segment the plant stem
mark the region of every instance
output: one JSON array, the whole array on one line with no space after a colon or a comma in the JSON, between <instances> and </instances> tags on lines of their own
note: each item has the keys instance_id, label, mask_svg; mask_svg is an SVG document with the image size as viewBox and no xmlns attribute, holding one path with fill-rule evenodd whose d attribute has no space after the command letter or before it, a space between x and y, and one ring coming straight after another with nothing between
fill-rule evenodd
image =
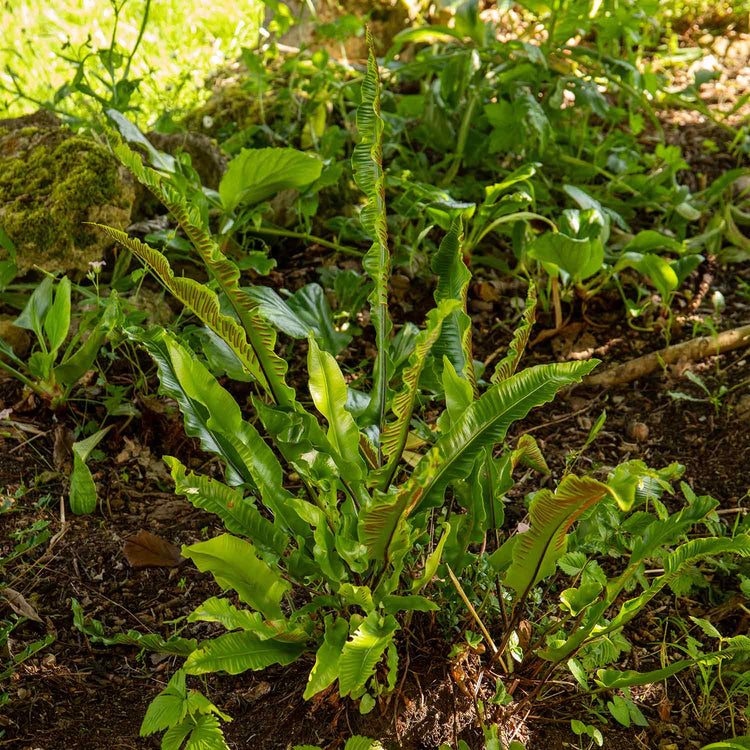
<instances>
[{"instance_id":1,"label":"plant stem","mask_svg":"<svg viewBox=\"0 0 750 750\"><path fill-rule=\"evenodd\" d=\"M253 227L248 229L249 232L260 234L267 234L277 236L286 236L300 239L327 247L339 252L360 257L365 254L361 251L347 246L343 246L333 242L328 241L316 236L304 233L267 227Z\"/></svg>"},{"instance_id":2,"label":"plant stem","mask_svg":"<svg viewBox=\"0 0 750 750\"><path fill-rule=\"evenodd\" d=\"M478 615L476 611L463 590L463 589L449 565L446 564L447 569L453 583L472 616L474 618L493 652L495 656L498 654L498 650L486 627Z\"/></svg>"}]
</instances>

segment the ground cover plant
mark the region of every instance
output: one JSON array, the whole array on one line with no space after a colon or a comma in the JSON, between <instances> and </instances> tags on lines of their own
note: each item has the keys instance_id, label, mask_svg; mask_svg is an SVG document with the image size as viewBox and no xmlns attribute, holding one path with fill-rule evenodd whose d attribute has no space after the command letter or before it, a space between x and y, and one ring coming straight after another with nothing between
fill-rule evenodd
<instances>
[{"instance_id":1,"label":"ground cover plant","mask_svg":"<svg viewBox=\"0 0 750 750\"><path fill-rule=\"evenodd\" d=\"M12 447L0 467L8 479L0 514L11 532L0 548L2 730L11 740L105 747L120 741L166 747L528 748L557 746L744 747L748 718L748 591L750 543L746 481L747 412L747 140L742 96L713 107L701 98L715 77L686 65L701 55L673 30L686 10L611 3L499 6L466 1L438 19L423 8L380 39L355 15L317 19L318 49L283 52L289 39L241 50L236 88L192 112L148 110L129 69L142 64L139 39L162 22L145 7L124 55L114 27L106 49L79 66L77 84L60 98L67 120L110 152L121 183L138 182L131 226L86 225L112 239L113 249L87 273L19 277L19 198L0 238L5 312L1 441ZM85 705L102 689L122 698L103 708L111 718L72 740L76 729L52 718L37 737L22 715ZM695 112L708 123L698 147L676 139L668 117ZM171 146L164 136L185 126L215 136L223 150L207 157L190 134ZM99 64L109 67L110 91L86 87ZM276 34L289 26L288 10L273 4ZM722 167L692 174L707 153Z\"/></svg>"}]
</instances>

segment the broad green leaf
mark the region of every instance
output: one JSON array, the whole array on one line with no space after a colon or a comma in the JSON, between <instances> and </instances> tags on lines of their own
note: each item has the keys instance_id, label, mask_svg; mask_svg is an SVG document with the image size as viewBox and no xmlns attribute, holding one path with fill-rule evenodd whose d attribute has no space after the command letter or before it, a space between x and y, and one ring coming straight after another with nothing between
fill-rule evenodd
<instances>
[{"instance_id":1,"label":"broad green leaf","mask_svg":"<svg viewBox=\"0 0 750 750\"><path fill-rule=\"evenodd\" d=\"M308 700L318 693L330 686L339 676L338 663L348 635L348 625L345 619L339 618L334 619L333 615L328 615L325 619L324 639L316 654L315 663L310 673L303 696L304 700Z\"/></svg>"},{"instance_id":2,"label":"broad green leaf","mask_svg":"<svg viewBox=\"0 0 750 750\"><path fill-rule=\"evenodd\" d=\"M411 512L419 497L418 493L412 490L402 488L399 490L393 489L386 494L376 489L371 499L362 507L358 522L358 537L361 543L365 545L368 551L369 558L377 563L389 563L388 553L395 538L402 530L402 522Z\"/></svg>"},{"instance_id":3,"label":"broad green leaf","mask_svg":"<svg viewBox=\"0 0 750 750\"><path fill-rule=\"evenodd\" d=\"M603 246L598 239L580 239L574 238L560 232L545 232L534 240L527 248L527 256L544 264L546 269L550 275L557 275L557 269L562 270L575 281L582 281L598 272L602 267L604 256Z\"/></svg>"},{"instance_id":4,"label":"broad green leaf","mask_svg":"<svg viewBox=\"0 0 750 750\"><path fill-rule=\"evenodd\" d=\"M529 282L526 303L520 324L515 330L506 355L497 365L490 380L494 384L498 383L514 374L526 347L534 323L537 300L536 288L533 282Z\"/></svg>"},{"instance_id":5,"label":"broad green leaf","mask_svg":"<svg viewBox=\"0 0 750 750\"><path fill-rule=\"evenodd\" d=\"M559 595L564 609L568 611L575 617L576 617L596 600L602 591L602 585L594 581L586 583L582 583L578 588L569 588L565 590Z\"/></svg>"},{"instance_id":6,"label":"broad green leaf","mask_svg":"<svg viewBox=\"0 0 750 750\"><path fill-rule=\"evenodd\" d=\"M44 345L43 328L44 320L52 303L53 281L52 277L47 276L37 285L20 315L13 321L16 326L33 331L41 345L46 349Z\"/></svg>"},{"instance_id":7,"label":"broad green leaf","mask_svg":"<svg viewBox=\"0 0 750 750\"><path fill-rule=\"evenodd\" d=\"M175 485L175 493L186 497L195 507L200 508L219 516L229 532L247 537L261 550L269 554L277 560L283 555L289 542L289 538L258 511L251 498L247 498L239 491L208 477L186 472L186 468L175 457L165 456L164 461L170 469Z\"/></svg>"},{"instance_id":8,"label":"broad green leaf","mask_svg":"<svg viewBox=\"0 0 750 750\"><path fill-rule=\"evenodd\" d=\"M358 606L363 609L365 613L369 614L375 610L375 605L373 601L371 589L367 586L356 586L349 583L344 583L339 588L338 593L343 603L347 606L353 605Z\"/></svg>"},{"instance_id":9,"label":"broad green leaf","mask_svg":"<svg viewBox=\"0 0 750 750\"><path fill-rule=\"evenodd\" d=\"M373 282L373 289L368 298L371 316L376 332L377 357L374 369L374 382L370 405L367 413L368 421L380 430L384 421L387 385L389 377L388 355L390 334L392 325L388 311L388 283L391 265L388 243L385 198L385 180L382 165L382 138L384 123L380 113L380 84L378 66L374 51L373 41L368 28L366 35L369 53L366 73L361 86L361 102L357 110L356 123L360 141L355 145L352 157L352 168L355 181L367 200L360 214L363 229L373 242L363 259L363 268Z\"/></svg>"},{"instance_id":10,"label":"broad green leaf","mask_svg":"<svg viewBox=\"0 0 750 750\"><path fill-rule=\"evenodd\" d=\"M373 613L364 619L358 629L344 645L339 662L339 692L342 697L355 693L363 688L368 679L372 676L385 650L392 641L394 633L400 627L392 615L381 617L377 613Z\"/></svg>"},{"instance_id":11,"label":"broad green leaf","mask_svg":"<svg viewBox=\"0 0 750 750\"><path fill-rule=\"evenodd\" d=\"M328 422L328 439L334 448L351 467L351 476L345 479L360 479L364 473L364 464L359 453L359 431L351 415L345 408L347 399L347 386L337 362L331 354L321 351L314 339L310 337L308 355L309 388L315 406Z\"/></svg>"},{"instance_id":12,"label":"broad green leaf","mask_svg":"<svg viewBox=\"0 0 750 750\"><path fill-rule=\"evenodd\" d=\"M454 300L460 302L460 308L453 311L443 323L439 338L433 348L434 356L440 359L444 355L448 357L458 373L469 381L475 394L478 393L474 371L471 335L471 320L466 311L468 288L472 276L463 257L463 227L462 220L460 216L453 219L449 230L443 239L437 252L433 257L431 266L438 279L434 297L437 304L445 300Z\"/></svg>"},{"instance_id":13,"label":"broad green leaf","mask_svg":"<svg viewBox=\"0 0 750 750\"><path fill-rule=\"evenodd\" d=\"M147 736L167 729L178 724L185 718L187 711L187 694L185 684L185 673L179 669L170 680L167 686L149 705L141 725L139 733L141 737Z\"/></svg>"},{"instance_id":14,"label":"broad green leaf","mask_svg":"<svg viewBox=\"0 0 750 750\"><path fill-rule=\"evenodd\" d=\"M260 613L234 607L228 599L216 597L211 597L196 608L188 617L188 622L202 621L219 623L228 631L239 629L257 633L264 630L264 621ZM267 631L272 634L268 637L273 637L278 634L274 629L268 627Z\"/></svg>"},{"instance_id":15,"label":"broad green leaf","mask_svg":"<svg viewBox=\"0 0 750 750\"><path fill-rule=\"evenodd\" d=\"M385 479L381 487L386 490L396 472L407 441L416 398L419 392L419 379L431 348L439 336L443 321L460 307L460 303L455 300L444 300L439 303L437 308L430 311L427 316L426 327L416 336L414 349L402 374L402 386L394 398L391 407L396 418L385 425L381 439L382 452L388 459L381 471Z\"/></svg>"},{"instance_id":16,"label":"broad green leaf","mask_svg":"<svg viewBox=\"0 0 750 750\"><path fill-rule=\"evenodd\" d=\"M53 302L44 319L44 330L47 336L51 353L56 353L67 337L70 325L71 301L71 283L67 277L63 276L56 289Z\"/></svg>"},{"instance_id":17,"label":"broad green leaf","mask_svg":"<svg viewBox=\"0 0 750 750\"><path fill-rule=\"evenodd\" d=\"M190 734L195 726L195 720L191 717L187 717L179 724L169 728L162 737L161 750L182 750L184 741Z\"/></svg>"},{"instance_id":18,"label":"broad green leaf","mask_svg":"<svg viewBox=\"0 0 750 750\"><path fill-rule=\"evenodd\" d=\"M229 534L222 534L210 540L182 547L182 554L192 559L198 569L202 572L210 571L223 591L232 588L236 590L241 600L261 612L269 619L283 619L280 602L284 594L291 589L291 585L286 581L273 569L257 557L252 544Z\"/></svg>"},{"instance_id":19,"label":"broad green leaf","mask_svg":"<svg viewBox=\"0 0 750 750\"><path fill-rule=\"evenodd\" d=\"M199 714L193 716L195 725L185 745L185 750L230 750L229 746L226 744L223 733L220 727L219 719L213 715Z\"/></svg>"},{"instance_id":20,"label":"broad green leaf","mask_svg":"<svg viewBox=\"0 0 750 750\"><path fill-rule=\"evenodd\" d=\"M233 484L244 482L251 483L253 478L227 437L227 429L231 432L239 429L241 418L238 404L230 404L231 396L223 389L200 361L189 353L172 335L159 328L151 329L148 333L136 328L128 328L124 330L130 339L141 344L156 362L160 381L159 393L177 401L183 416L186 434L199 439L203 449L219 456L227 463L229 481ZM199 384L203 402L192 395L198 391L189 384ZM171 356L176 353L178 367ZM188 383L188 390L183 386Z\"/></svg>"},{"instance_id":21,"label":"broad green leaf","mask_svg":"<svg viewBox=\"0 0 750 750\"><path fill-rule=\"evenodd\" d=\"M411 593L417 593L431 582L435 574L440 563L444 547L451 530L451 526L449 522L443 522L444 529L441 537L435 548L426 560L424 570L421 576L413 581L411 588Z\"/></svg>"},{"instance_id":22,"label":"broad green leaf","mask_svg":"<svg viewBox=\"0 0 750 750\"><path fill-rule=\"evenodd\" d=\"M120 324L122 315L118 296L116 290L111 290L108 301L101 318L91 332L86 340L73 354L62 361L54 370L55 379L64 386L70 386L76 383L92 366L104 341L111 333L115 326Z\"/></svg>"},{"instance_id":23,"label":"broad green leaf","mask_svg":"<svg viewBox=\"0 0 750 750\"><path fill-rule=\"evenodd\" d=\"M627 252L622 254L615 267L617 271L629 267L634 268L649 279L654 285L664 301L668 300L672 291L677 288L679 281L676 273L669 261L655 254L644 254L633 252Z\"/></svg>"},{"instance_id":24,"label":"broad green leaf","mask_svg":"<svg viewBox=\"0 0 750 750\"><path fill-rule=\"evenodd\" d=\"M295 660L307 650L306 644L273 640L261 640L256 633L245 631L239 631L225 634L201 644L199 648L192 652L182 667L187 674L198 675L222 671L231 674L238 674L248 670L261 670L273 664L287 665Z\"/></svg>"},{"instance_id":25,"label":"broad green leaf","mask_svg":"<svg viewBox=\"0 0 750 750\"><path fill-rule=\"evenodd\" d=\"M196 608L188 617L188 622L202 621L207 622L219 622L226 630L235 630L239 629L255 633L260 640L276 639L286 642L306 642L310 639L307 631L298 624L290 625L288 621L282 620L266 620L261 613L242 609L238 609L225 598L211 597ZM306 624L303 613L295 622Z\"/></svg>"},{"instance_id":26,"label":"broad green leaf","mask_svg":"<svg viewBox=\"0 0 750 750\"><path fill-rule=\"evenodd\" d=\"M598 360L542 365L529 368L491 387L460 416L448 434L441 438L421 460L404 487L410 490L418 490L421 495L420 507L433 507L441 504L447 484L452 480L466 478L483 449L502 441L512 423L526 416L532 408L552 400L560 388L578 382L598 364Z\"/></svg>"},{"instance_id":27,"label":"broad green leaf","mask_svg":"<svg viewBox=\"0 0 750 750\"><path fill-rule=\"evenodd\" d=\"M237 157L231 160L219 186L219 193L225 211L230 212L240 205L253 205L279 192L290 188L301 189L312 183L320 177L323 163L316 155L290 148L263 148L259 149L242 149Z\"/></svg>"},{"instance_id":28,"label":"broad green leaf","mask_svg":"<svg viewBox=\"0 0 750 750\"><path fill-rule=\"evenodd\" d=\"M102 623L96 619L85 618L82 607L76 599L72 597L71 604L73 615L73 623L76 628L87 636L92 642L101 643L106 646L125 645L160 653L168 654L185 657L197 647L197 640L173 636L165 640L157 634L142 634L135 630L131 630L126 633L117 633L111 636L105 635Z\"/></svg>"},{"instance_id":29,"label":"broad green leaf","mask_svg":"<svg viewBox=\"0 0 750 750\"><path fill-rule=\"evenodd\" d=\"M107 427L95 433L86 439L73 443L72 447L74 464L70 480L70 492L69 499L72 512L77 515L92 513L96 507L97 496L95 483L86 462L90 453L103 438L112 427Z\"/></svg>"},{"instance_id":30,"label":"broad green leaf","mask_svg":"<svg viewBox=\"0 0 750 750\"><path fill-rule=\"evenodd\" d=\"M310 283L286 299L282 299L277 292L269 287L259 286L249 287L243 290L258 303L258 312L267 320L288 335L297 338L307 338L311 330L321 348L336 357L352 340L352 334L337 331L334 327L330 305L323 289L319 284Z\"/></svg>"},{"instance_id":31,"label":"broad green leaf","mask_svg":"<svg viewBox=\"0 0 750 750\"><path fill-rule=\"evenodd\" d=\"M664 250L679 254L683 252L683 244L672 237L653 230L645 230L637 233L623 248L624 252L649 253Z\"/></svg>"},{"instance_id":32,"label":"broad green leaf","mask_svg":"<svg viewBox=\"0 0 750 750\"><path fill-rule=\"evenodd\" d=\"M532 500L529 509L531 524L530 530L520 535L513 549L513 561L504 578L504 583L515 590L518 599L522 599L538 581L554 572L556 560L565 552L567 530L584 511L612 492L608 486L592 478L569 475L562 480L555 493L545 489L538 491Z\"/></svg>"}]
</instances>

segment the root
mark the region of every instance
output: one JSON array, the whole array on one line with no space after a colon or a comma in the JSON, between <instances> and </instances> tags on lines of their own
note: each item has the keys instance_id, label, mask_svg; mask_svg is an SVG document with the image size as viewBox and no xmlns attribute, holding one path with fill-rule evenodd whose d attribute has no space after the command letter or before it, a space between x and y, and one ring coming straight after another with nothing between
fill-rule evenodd
<instances>
[{"instance_id":1,"label":"root","mask_svg":"<svg viewBox=\"0 0 750 750\"><path fill-rule=\"evenodd\" d=\"M609 387L615 385L627 383L656 371L662 364L672 364L683 358L695 361L741 347L750 345L750 324L712 336L704 336L667 347L657 352L651 353L601 372L587 376L584 380L584 385Z\"/></svg>"}]
</instances>

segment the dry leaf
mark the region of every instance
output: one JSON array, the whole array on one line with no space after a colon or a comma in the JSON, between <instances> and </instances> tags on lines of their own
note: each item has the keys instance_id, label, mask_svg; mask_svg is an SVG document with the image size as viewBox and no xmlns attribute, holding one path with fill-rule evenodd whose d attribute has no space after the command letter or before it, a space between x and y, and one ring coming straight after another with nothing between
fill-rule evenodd
<instances>
[{"instance_id":1,"label":"dry leaf","mask_svg":"<svg viewBox=\"0 0 750 750\"><path fill-rule=\"evenodd\" d=\"M72 445L75 439L72 431L65 426L60 424L55 429L54 433L53 456L53 463L58 472L65 474L70 474L73 468L72 451Z\"/></svg>"},{"instance_id":2,"label":"dry leaf","mask_svg":"<svg viewBox=\"0 0 750 750\"><path fill-rule=\"evenodd\" d=\"M500 293L496 285L491 282L483 281L479 283L478 282L476 290L481 300L485 302L495 302L500 300Z\"/></svg>"},{"instance_id":3,"label":"dry leaf","mask_svg":"<svg viewBox=\"0 0 750 750\"><path fill-rule=\"evenodd\" d=\"M135 568L140 567L156 566L173 567L179 565L184 559L176 546L149 532L141 530L138 534L126 540L123 546L123 552L130 565Z\"/></svg>"},{"instance_id":4,"label":"dry leaf","mask_svg":"<svg viewBox=\"0 0 750 750\"><path fill-rule=\"evenodd\" d=\"M524 653L528 651L531 642L532 630L532 623L528 620L522 620L519 624L517 630L519 641L519 646Z\"/></svg>"},{"instance_id":5,"label":"dry leaf","mask_svg":"<svg viewBox=\"0 0 750 750\"><path fill-rule=\"evenodd\" d=\"M6 588L2 590L2 594L7 601L12 610L19 616L24 616L39 623L43 622L32 605L28 602L22 594L10 588Z\"/></svg>"},{"instance_id":6,"label":"dry leaf","mask_svg":"<svg viewBox=\"0 0 750 750\"><path fill-rule=\"evenodd\" d=\"M657 708L660 719L665 722L669 720L671 713L672 704L665 695L659 703Z\"/></svg>"}]
</instances>

